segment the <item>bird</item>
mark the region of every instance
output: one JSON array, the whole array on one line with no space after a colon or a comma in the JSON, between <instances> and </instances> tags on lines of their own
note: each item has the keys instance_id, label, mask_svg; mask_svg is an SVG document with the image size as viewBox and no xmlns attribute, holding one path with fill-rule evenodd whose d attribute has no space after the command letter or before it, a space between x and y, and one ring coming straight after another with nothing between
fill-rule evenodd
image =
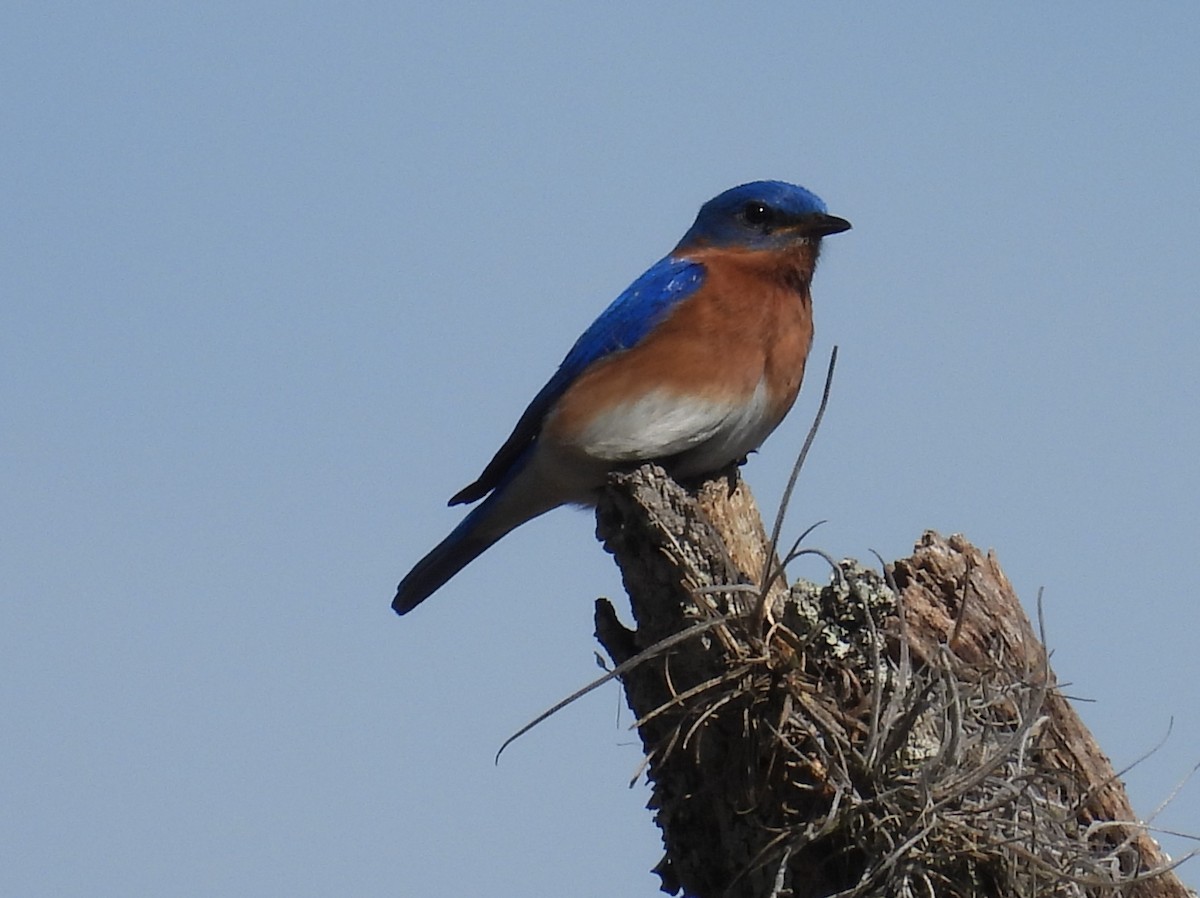
<instances>
[{"instance_id":1,"label":"bird","mask_svg":"<svg viewBox=\"0 0 1200 898\"><path fill-rule=\"evenodd\" d=\"M679 243L620 294L580 336L477 479L449 499L450 506L481 501L444 540L424 556L400 582L391 608L400 615L410 612L478 556L518 526L560 505L594 506L610 473L654 460L678 479L692 479L724 470L757 449L790 410L799 391L813 335L811 284L823 237L851 229L850 222L829 213L823 200L807 189L784 181L763 180L732 187L705 203Z\"/></svg>"}]
</instances>

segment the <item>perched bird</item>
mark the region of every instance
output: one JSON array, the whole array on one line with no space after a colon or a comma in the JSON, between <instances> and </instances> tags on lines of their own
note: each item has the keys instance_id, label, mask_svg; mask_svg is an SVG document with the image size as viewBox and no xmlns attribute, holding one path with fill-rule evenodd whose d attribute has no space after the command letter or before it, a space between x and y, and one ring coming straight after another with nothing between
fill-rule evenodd
<instances>
[{"instance_id":1,"label":"perched bird","mask_svg":"<svg viewBox=\"0 0 1200 898\"><path fill-rule=\"evenodd\" d=\"M392 607L398 614L406 614L509 531L562 504L594 505L609 472L654 459L679 478L689 478L718 471L758 448L789 411L799 391L813 335L810 286L823 237L850 229L850 222L829 214L822 200L804 188L779 181L758 181L729 189L703 205L694 223L671 253L647 270L599 316L575 343L555 373L527 407L512 432L476 481L451 498L450 505L484 500L401 580Z\"/></svg>"}]
</instances>

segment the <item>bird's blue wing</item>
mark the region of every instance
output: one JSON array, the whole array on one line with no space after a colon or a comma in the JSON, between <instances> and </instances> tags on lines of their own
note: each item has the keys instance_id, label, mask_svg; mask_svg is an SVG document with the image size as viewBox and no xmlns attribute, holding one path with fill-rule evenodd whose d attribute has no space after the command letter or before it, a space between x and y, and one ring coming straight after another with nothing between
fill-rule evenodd
<instances>
[{"instance_id":1,"label":"bird's blue wing","mask_svg":"<svg viewBox=\"0 0 1200 898\"><path fill-rule=\"evenodd\" d=\"M622 293L588 328L570 350L554 375L535 397L522 415L511 434L477 480L452 497L450 505L476 501L496 487L517 468L522 456L533 444L540 432L545 415L571 384L591 364L611 354L633 347L668 314L674 306L698 290L704 279L704 267L699 263L668 256L653 265Z\"/></svg>"},{"instance_id":2,"label":"bird's blue wing","mask_svg":"<svg viewBox=\"0 0 1200 898\"><path fill-rule=\"evenodd\" d=\"M558 398L570 383L592 363L612 353L632 347L657 325L676 304L696 292L703 283L704 269L700 263L668 256L651 267L623 292L588 328L570 350L556 373L538 395L531 406L544 399L549 403Z\"/></svg>"}]
</instances>

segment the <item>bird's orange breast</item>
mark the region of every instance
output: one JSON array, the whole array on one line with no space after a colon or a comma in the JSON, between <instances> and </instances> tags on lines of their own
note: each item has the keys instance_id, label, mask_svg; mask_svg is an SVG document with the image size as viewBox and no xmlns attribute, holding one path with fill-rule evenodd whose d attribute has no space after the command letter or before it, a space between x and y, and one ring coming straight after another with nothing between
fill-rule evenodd
<instances>
[{"instance_id":1,"label":"bird's orange breast","mask_svg":"<svg viewBox=\"0 0 1200 898\"><path fill-rule=\"evenodd\" d=\"M791 407L799 390L813 334L809 283L815 258L772 252L707 249L689 253L687 257L706 266L704 284L636 345L593 364L566 390L547 419L543 437L569 446L598 417L653 393L677 396L682 400L736 405L753 402L757 391L765 390L764 435L776 426Z\"/></svg>"}]
</instances>

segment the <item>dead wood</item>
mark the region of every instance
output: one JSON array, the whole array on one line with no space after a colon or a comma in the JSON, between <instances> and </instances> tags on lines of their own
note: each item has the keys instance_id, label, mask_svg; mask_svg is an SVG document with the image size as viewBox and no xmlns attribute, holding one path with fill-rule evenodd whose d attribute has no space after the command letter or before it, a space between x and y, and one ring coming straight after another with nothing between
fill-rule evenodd
<instances>
[{"instance_id":1,"label":"dead wood","mask_svg":"<svg viewBox=\"0 0 1200 898\"><path fill-rule=\"evenodd\" d=\"M596 602L597 636L616 664L701 622L695 634L621 676L649 761L653 807L667 851L658 868L664 891L704 898L815 898L833 895L910 896L1134 896L1138 898L1186 898L1189 894L1135 816L1108 760L1057 688L1040 641L995 558L958 537L924 533L911 557L893 562L882 575L849 560L839 563L829 585L779 583L771 592L766 621L754 614L768 543L753 498L734 473L687 490L674 483L656 466L615 477L597 511L598 534L621 567L636 626L627 629L606 600Z\"/></svg>"}]
</instances>

